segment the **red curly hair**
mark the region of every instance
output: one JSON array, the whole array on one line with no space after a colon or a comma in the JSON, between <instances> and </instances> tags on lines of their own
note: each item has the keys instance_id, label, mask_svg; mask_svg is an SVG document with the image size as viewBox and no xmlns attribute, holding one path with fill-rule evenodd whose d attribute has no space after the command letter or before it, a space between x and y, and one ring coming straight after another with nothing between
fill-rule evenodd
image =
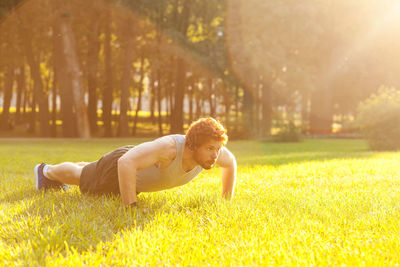
<instances>
[{"instance_id":1,"label":"red curly hair","mask_svg":"<svg viewBox=\"0 0 400 267\"><path fill-rule=\"evenodd\" d=\"M186 146L193 150L199 147L211 139L222 141L222 145L225 146L228 140L227 132L220 122L210 117L208 118L202 118L195 121L191 124L186 134Z\"/></svg>"}]
</instances>

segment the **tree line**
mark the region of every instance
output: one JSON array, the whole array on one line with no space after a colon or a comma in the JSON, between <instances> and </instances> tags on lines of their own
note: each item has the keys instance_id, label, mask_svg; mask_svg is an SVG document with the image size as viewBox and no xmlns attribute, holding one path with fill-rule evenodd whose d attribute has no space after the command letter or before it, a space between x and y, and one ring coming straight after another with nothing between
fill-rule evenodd
<instances>
[{"instance_id":1,"label":"tree line","mask_svg":"<svg viewBox=\"0 0 400 267\"><path fill-rule=\"evenodd\" d=\"M231 133L242 136L268 136L284 124L295 123L304 133L319 134L331 133L335 125L340 125L343 131L351 131L356 105L384 84L396 86L399 80L396 74L400 66L393 56L397 54L400 38L396 33L400 26L399 15L393 11L395 0L375 1L328 1L308 0L299 2L291 0L250 1L152 0L92 0L88 1L34 0L23 1L6 0L0 8L0 90L2 101L0 120L0 130L7 131L25 124L29 133L44 136L82 137L99 136L134 136L147 124L152 125L156 134L181 133L189 122L201 116L211 116L220 119ZM149 97L150 113L144 117L142 112L145 95ZM13 100L16 104L15 113L10 107Z\"/></svg>"}]
</instances>

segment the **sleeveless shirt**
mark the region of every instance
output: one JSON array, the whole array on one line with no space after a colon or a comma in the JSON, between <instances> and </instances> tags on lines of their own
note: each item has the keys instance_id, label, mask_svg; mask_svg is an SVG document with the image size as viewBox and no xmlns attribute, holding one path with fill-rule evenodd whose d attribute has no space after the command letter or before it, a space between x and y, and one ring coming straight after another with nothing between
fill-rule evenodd
<instances>
[{"instance_id":1,"label":"sleeveless shirt","mask_svg":"<svg viewBox=\"0 0 400 267\"><path fill-rule=\"evenodd\" d=\"M202 167L198 165L188 172L185 172L182 166L182 160L185 144L185 135L175 134L177 135L169 135L175 139L177 151L175 159L165 168L161 169L155 165L137 171L136 178L136 192L150 192L159 191L167 189L174 187L183 185L189 182L199 174L203 169Z\"/></svg>"}]
</instances>

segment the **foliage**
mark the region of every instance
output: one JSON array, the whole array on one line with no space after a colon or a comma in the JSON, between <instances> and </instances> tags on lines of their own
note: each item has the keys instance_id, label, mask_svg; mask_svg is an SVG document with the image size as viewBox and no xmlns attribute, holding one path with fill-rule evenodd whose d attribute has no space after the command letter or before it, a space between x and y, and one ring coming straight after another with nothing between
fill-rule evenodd
<instances>
[{"instance_id":1,"label":"foliage","mask_svg":"<svg viewBox=\"0 0 400 267\"><path fill-rule=\"evenodd\" d=\"M23 1L24 0L2 0L0 3L0 23L2 19L7 16L10 11Z\"/></svg>"},{"instance_id":2,"label":"foliage","mask_svg":"<svg viewBox=\"0 0 400 267\"><path fill-rule=\"evenodd\" d=\"M396 12L398 3L394 0L371 1L271 0L190 1L174 0L66 0L1 0L0 8L0 92L4 95L12 95L12 99L3 101L5 107L22 99L29 109L39 101L41 113L60 102L59 106L69 107L73 105L66 82L62 82L63 70L68 74L68 67L63 62L62 51L76 51L80 64L73 64L81 75L81 88L89 97L89 119L94 137L101 129L96 127L95 106L99 100L104 112L104 128L109 127L109 110L111 106L119 109L128 97L122 97L129 87L129 110L144 109L146 105L138 105L140 96L152 96L152 112L160 102L160 109L169 111L168 125L178 121L176 128L180 131L183 102L192 96L201 109L195 117L214 115L215 106L223 106L228 111L235 102L235 110L244 114L245 119L239 122L249 135L270 136L272 111L280 106L300 114L304 128L329 132L333 115L345 116L353 114L357 103L389 81L396 84L398 77L391 71L399 69L399 62L391 59L399 44L400 17ZM12 124L30 122L30 134L40 129L47 137L47 118L26 113ZM74 136L74 122L85 114L65 108L63 119L63 136ZM57 29L60 21L69 21L73 34L59 34ZM59 49L61 38L76 38L76 44L67 50ZM8 121L8 113L1 112L0 121ZM45 127L33 128L38 119ZM126 119L120 122L126 126Z\"/></svg>"},{"instance_id":3,"label":"foliage","mask_svg":"<svg viewBox=\"0 0 400 267\"><path fill-rule=\"evenodd\" d=\"M2 265L65 266L122 266L195 265L227 266L296 265L358 265L383 266L394 265L400 261L399 249L400 190L397 185L400 181L399 153L380 153L367 151L365 142L357 140L307 140L301 143L287 144L262 143L253 141L230 142L228 146L237 158L239 167L236 194L231 202L224 202L220 196L220 168L205 172L188 185L167 191L139 195L140 207L130 213L121 207L119 198L94 197L81 195L76 187L67 193L56 191L41 193L34 190L32 169L37 162L88 161L97 159L101 154L128 143L136 144L145 141L136 139L110 140L99 141L59 140L0 140L0 171L2 178L0 182L0 256Z\"/></svg>"},{"instance_id":4,"label":"foliage","mask_svg":"<svg viewBox=\"0 0 400 267\"><path fill-rule=\"evenodd\" d=\"M358 111L358 123L369 142L371 148L379 150L394 149L400 149L400 91L393 88L381 87L377 94L373 94L367 99L359 104Z\"/></svg>"},{"instance_id":5,"label":"foliage","mask_svg":"<svg viewBox=\"0 0 400 267\"><path fill-rule=\"evenodd\" d=\"M302 140L301 128L295 125L293 121L291 121L287 122L281 123L279 131L274 137L274 141L277 142L298 142Z\"/></svg>"}]
</instances>

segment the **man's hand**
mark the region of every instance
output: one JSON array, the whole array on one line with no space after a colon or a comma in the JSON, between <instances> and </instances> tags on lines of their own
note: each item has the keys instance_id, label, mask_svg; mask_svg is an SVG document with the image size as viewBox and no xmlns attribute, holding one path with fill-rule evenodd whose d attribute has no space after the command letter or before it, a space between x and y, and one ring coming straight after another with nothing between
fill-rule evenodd
<instances>
[{"instance_id":1,"label":"man's hand","mask_svg":"<svg viewBox=\"0 0 400 267\"><path fill-rule=\"evenodd\" d=\"M150 142L143 143L131 149L122 156L118 161L118 173L119 185L122 201L125 206L129 205L137 202L136 189L136 175L137 171L148 167L158 162L168 161L176 156L176 147L174 139L170 137L163 137Z\"/></svg>"},{"instance_id":2,"label":"man's hand","mask_svg":"<svg viewBox=\"0 0 400 267\"><path fill-rule=\"evenodd\" d=\"M236 160L234 156L227 148L223 147L222 146L221 152L216 162L216 164L222 168L222 195L226 200L230 200L233 196L235 184L237 169L237 165Z\"/></svg>"},{"instance_id":3,"label":"man's hand","mask_svg":"<svg viewBox=\"0 0 400 267\"><path fill-rule=\"evenodd\" d=\"M132 203L125 207L132 209L137 208L137 202L134 202Z\"/></svg>"},{"instance_id":4,"label":"man's hand","mask_svg":"<svg viewBox=\"0 0 400 267\"><path fill-rule=\"evenodd\" d=\"M119 186L122 200L123 204L127 206L131 204L132 203L136 203L137 201L136 190L136 174L137 168L133 165L129 163L131 162L121 157L118 161L118 170Z\"/></svg>"}]
</instances>

